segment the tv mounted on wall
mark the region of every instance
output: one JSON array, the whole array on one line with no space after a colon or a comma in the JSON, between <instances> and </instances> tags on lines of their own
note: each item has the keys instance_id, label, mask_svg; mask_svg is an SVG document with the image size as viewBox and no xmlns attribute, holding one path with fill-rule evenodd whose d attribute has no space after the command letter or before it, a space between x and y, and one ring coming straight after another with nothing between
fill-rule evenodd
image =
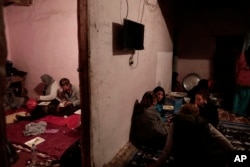
<instances>
[{"instance_id":1,"label":"tv mounted on wall","mask_svg":"<svg viewBox=\"0 0 250 167\"><path fill-rule=\"evenodd\" d=\"M144 25L127 19L124 19L123 32L123 39L122 44L123 50L143 50L144 48Z\"/></svg>"}]
</instances>

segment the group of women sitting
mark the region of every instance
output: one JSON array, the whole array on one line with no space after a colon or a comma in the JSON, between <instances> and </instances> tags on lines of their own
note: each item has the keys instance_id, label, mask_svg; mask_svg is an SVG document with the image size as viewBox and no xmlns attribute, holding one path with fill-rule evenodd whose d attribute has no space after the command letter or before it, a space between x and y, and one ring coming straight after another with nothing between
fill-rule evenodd
<instances>
[{"instance_id":1,"label":"group of women sitting","mask_svg":"<svg viewBox=\"0 0 250 167\"><path fill-rule=\"evenodd\" d=\"M16 116L17 121L22 120L33 120L38 119L45 116L49 114L61 116L69 115L73 114L76 110L80 108L80 93L78 87L75 86L71 84L70 80L68 78L64 78L60 79L59 84L55 79L54 81L53 77L47 74L43 74L40 78L43 84L43 89L42 93L39 97L35 99L31 98L28 100L27 105L26 105L29 111L28 115L27 116L23 116L17 115ZM44 104L40 105L38 104L42 102L47 102L47 105L42 105Z\"/></svg>"},{"instance_id":2,"label":"group of women sitting","mask_svg":"<svg viewBox=\"0 0 250 167\"><path fill-rule=\"evenodd\" d=\"M149 91L144 94L141 101L136 105L132 119L131 136L131 141L138 147L147 147L158 150L162 150L162 153L157 162L148 165L152 167L157 167L162 165L171 155L175 158L174 162L175 166L221 166L221 167L225 166L230 162L228 162L230 154L233 150L232 144L217 129L219 121L217 107L209 102L209 94L207 90L200 90L195 93L194 98L194 102L189 104L183 104L178 114L173 114L172 119L169 121L164 120L162 116L164 101L166 97L164 89L160 87L156 87L153 91Z\"/></svg>"}]
</instances>

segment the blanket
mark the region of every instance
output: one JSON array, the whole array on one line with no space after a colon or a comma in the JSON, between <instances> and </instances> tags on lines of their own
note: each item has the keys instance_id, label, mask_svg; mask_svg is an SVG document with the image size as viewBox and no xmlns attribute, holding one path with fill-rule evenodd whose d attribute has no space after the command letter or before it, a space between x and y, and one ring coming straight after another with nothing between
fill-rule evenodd
<instances>
[{"instance_id":1,"label":"blanket","mask_svg":"<svg viewBox=\"0 0 250 167\"><path fill-rule=\"evenodd\" d=\"M79 126L81 122L81 115L77 114L74 114L66 117L62 117L50 115L48 115L44 117L37 120L38 121L45 121L45 122L54 124L62 126L66 126L71 129L73 129Z\"/></svg>"}]
</instances>

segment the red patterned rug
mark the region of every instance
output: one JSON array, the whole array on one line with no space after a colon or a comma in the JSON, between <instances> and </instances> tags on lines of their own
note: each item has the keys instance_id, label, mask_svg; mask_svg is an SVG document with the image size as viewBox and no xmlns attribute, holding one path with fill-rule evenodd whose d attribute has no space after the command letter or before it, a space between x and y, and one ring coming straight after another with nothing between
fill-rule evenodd
<instances>
[{"instance_id":1,"label":"red patterned rug","mask_svg":"<svg viewBox=\"0 0 250 167\"><path fill-rule=\"evenodd\" d=\"M29 147L24 144L26 142L36 137L40 137L44 139L45 139L45 141L37 145L37 151L45 154L55 158L55 159L59 159L61 157L65 150L66 150L75 142L80 138L80 132L76 129L71 129L66 126L62 126L54 124L48 122L47 125L46 130L48 130L49 131L39 135L33 136L24 136L23 132L25 128L26 125L31 122L25 121L20 121L20 122L7 125L6 129L7 131L7 136L10 141L14 144L23 145L21 146L28 148L29 150ZM57 130L54 133L53 130Z\"/></svg>"},{"instance_id":2,"label":"red patterned rug","mask_svg":"<svg viewBox=\"0 0 250 167\"><path fill-rule=\"evenodd\" d=\"M55 159L59 159L64 152L68 148L76 141L80 138L79 126L81 121L81 115L78 114L74 114L67 117L61 117L50 115L44 117L32 122L38 122L43 121L47 122L46 133L34 136L24 136L23 131L25 130L25 126L31 121L23 121L12 123L7 124L6 129L8 138L12 143L24 148L24 150L29 151L30 148L23 144L34 137L40 137L46 140L42 143L37 146L37 151L44 154L48 155ZM26 112L25 108L21 108L17 110L11 110L6 112L6 122L10 116L15 117L15 114L22 112Z\"/></svg>"}]
</instances>

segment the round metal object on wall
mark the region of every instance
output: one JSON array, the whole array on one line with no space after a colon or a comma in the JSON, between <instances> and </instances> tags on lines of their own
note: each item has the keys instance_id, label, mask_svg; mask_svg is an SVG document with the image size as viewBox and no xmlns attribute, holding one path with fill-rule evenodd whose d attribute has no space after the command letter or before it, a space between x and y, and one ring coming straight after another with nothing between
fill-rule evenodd
<instances>
[{"instance_id":1,"label":"round metal object on wall","mask_svg":"<svg viewBox=\"0 0 250 167\"><path fill-rule=\"evenodd\" d=\"M187 75L186 75L183 80L182 83L185 90L188 91L192 89L193 87L197 85L200 80L200 76L196 73L191 73Z\"/></svg>"}]
</instances>

